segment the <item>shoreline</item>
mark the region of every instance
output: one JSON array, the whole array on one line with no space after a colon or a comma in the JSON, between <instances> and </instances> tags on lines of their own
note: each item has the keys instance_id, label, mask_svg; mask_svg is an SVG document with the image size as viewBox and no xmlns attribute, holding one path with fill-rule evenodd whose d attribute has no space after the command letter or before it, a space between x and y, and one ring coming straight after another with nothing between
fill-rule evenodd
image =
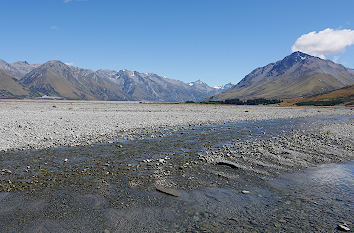
<instances>
[{"instance_id":1,"label":"shoreline","mask_svg":"<svg viewBox=\"0 0 354 233\"><path fill-rule=\"evenodd\" d=\"M106 142L117 139L126 135L133 135L141 131L152 132L184 126L218 124L228 122L251 121L298 118L322 116L353 116L354 112L351 108L323 107L285 107L263 106L241 106L207 105L145 103L129 102L77 101L9 100L0 100L0 151L53 148L61 146L75 146Z\"/></svg>"}]
</instances>

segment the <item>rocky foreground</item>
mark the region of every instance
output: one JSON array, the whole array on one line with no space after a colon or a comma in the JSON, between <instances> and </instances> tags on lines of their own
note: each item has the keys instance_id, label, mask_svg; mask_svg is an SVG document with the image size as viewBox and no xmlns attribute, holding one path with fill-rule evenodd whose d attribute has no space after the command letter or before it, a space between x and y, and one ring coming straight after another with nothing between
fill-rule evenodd
<instances>
[{"instance_id":1,"label":"rocky foreground","mask_svg":"<svg viewBox=\"0 0 354 233\"><path fill-rule=\"evenodd\" d=\"M134 135L137 131L146 130L152 131L164 128L172 128L177 126L194 125L229 122L263 120L339 115L354 115L354 110L347 108L292 108L257 106L230 106L208 105L164 104L126 103L119 102L55 101L17 101L1 100L0 105L0 150L25 149L37 149L61 146L72 146L83 145L114 140L121 136Z\"/></svg>"},{"instance_id":2,"label":"rocky foreground","mask_svg":"<svg viewBox=\"0 0 354 233\"><path fill-rule=\"evenodd\" d=\"M1 103L1 146L0 157L0 232L7 232L250 232L256 230L262 232L333 232L337 225L351 228L353 203L350 194L353 188L350 171L341 169L339 164L335 170L328 168L300 178L298 186L291 180L274 178L302 169L324 163L341 163L354 159L354 118L352 109L321 108L240 107L236 106L91 102L47 102L11 101ZM37 150L16 150L21 148L44 148ZM51 149L60 145L67 145L70 147ZM326 182L320 183L324 172ZM95 142L109 142L91 145L87 145ZM224 122L243 121L235 123Z\"/></svg>"},{"instance_id":3,"label":"rocky foreground","mask_svg":"<svg viewBox=\"0 0 354 233\"><path fill-rule=\"evenodd\" d=\"M216 148L212 148L200 155L199 159L211 164L227 166L234 169L244 171L262 177L276 176L284 172L290 172L295 170L328 163L339 163L354 159L354 118L350 118L347 122L331 122L315 123L314 128L308 129L309 128L295 130L286 134L259 140L242 141L238 140L228 145Z\"/></svg>"}]
</instances>

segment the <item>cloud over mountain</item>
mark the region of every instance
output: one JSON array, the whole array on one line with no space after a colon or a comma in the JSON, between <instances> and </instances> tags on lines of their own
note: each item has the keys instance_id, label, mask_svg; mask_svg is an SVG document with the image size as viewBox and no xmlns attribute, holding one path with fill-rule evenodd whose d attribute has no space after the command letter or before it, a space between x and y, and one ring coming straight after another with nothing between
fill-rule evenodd
<instances>
[{"instance_id":1,"label":"cloud over mountain","mask_svg":"<svg viewBox=\"0 0 354 233\"><path fill-rule=\"evenodd\" d=\"M350 46L354 44L354 30L348 29L336 30L329 28L318 32L315 31L304 34L299 37L291 48L293 52L300 51L311 55L320 57L321 58L325 58L326 55L334 55L344 51L346 47Z\"/></svg>"}]
</instances>

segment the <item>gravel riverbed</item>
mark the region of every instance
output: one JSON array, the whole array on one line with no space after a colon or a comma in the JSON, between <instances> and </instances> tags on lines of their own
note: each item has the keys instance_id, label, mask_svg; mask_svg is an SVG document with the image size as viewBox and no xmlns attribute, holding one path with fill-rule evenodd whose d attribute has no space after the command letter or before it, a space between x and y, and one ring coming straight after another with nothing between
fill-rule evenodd
<instances>
[{"instance_id":1,"label":"gravel riverbed","mask_svg":"<svg viewBox=\"0 0 354 233\"><path fill-rule=\"evenodd\" d=\"M199 125L228 122L297 118L320 116L345 115L350 116L354 115L353 109L345 108L286 107L254 106L232 106L210 105L180 104L164 104L142 103L71 101L7 100L0 100L0 151L19 149L38 149L62 146L74 146L83 145L114 140L122 136L132 135L137 132L159 130L165 128L171 128L180 126Z\"/></svg>"},{"instance_id":2,"label":"gravel riverbed","mask_svg":"<svg viewBox=\"0 0 354 233\"><path fill-rule=\"evenodd\" d=\"M354 160L354 117L351 108L295 108L204 105L50 101L1 101L0 139L0 232L253 232L333 232L340 225L352 227L353 163L347 161ZM303 169L310 167L316 167L320 164L326 164L318 168Z\"/></svg>"}]
</instances>

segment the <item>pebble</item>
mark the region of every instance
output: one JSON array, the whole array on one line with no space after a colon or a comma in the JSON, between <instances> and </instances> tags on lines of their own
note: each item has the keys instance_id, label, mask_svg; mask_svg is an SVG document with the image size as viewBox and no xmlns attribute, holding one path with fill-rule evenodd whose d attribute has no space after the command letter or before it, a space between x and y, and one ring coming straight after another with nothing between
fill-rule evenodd
<instances>
[{"instance_id":1,"label":"pebble","mask_svg":"<svg viewBox=\"0 0 354 233\"><path fill-rule=\"evenodd\" d=\"M347 224L343 223L345 224L339 224L337 227L337 229L341 231L348 232L350 231L350 229Z\"/></svg>"},{"instance_id":2,"label":"pebble","mask_svg":"<svg viewBox=\"0 0 354 233\"><path fill-rule=\"evenodd\" d=\"M12 174L12 171L8 169L2 169L2 173L3 172L7 173Z\"/></svg>"},{"instance_id":3,"label":"pebble","mask_svg":"<svg viewBox=\"0 0 354 233\"><path fill-rule=\"evenodd\" d=\"M156 190L162 193L167 194L171 196L178 197L180 196L180 193L177 191L171 188L165 187L161 185L156 185Z\"/></svg>"}]
</instances>

